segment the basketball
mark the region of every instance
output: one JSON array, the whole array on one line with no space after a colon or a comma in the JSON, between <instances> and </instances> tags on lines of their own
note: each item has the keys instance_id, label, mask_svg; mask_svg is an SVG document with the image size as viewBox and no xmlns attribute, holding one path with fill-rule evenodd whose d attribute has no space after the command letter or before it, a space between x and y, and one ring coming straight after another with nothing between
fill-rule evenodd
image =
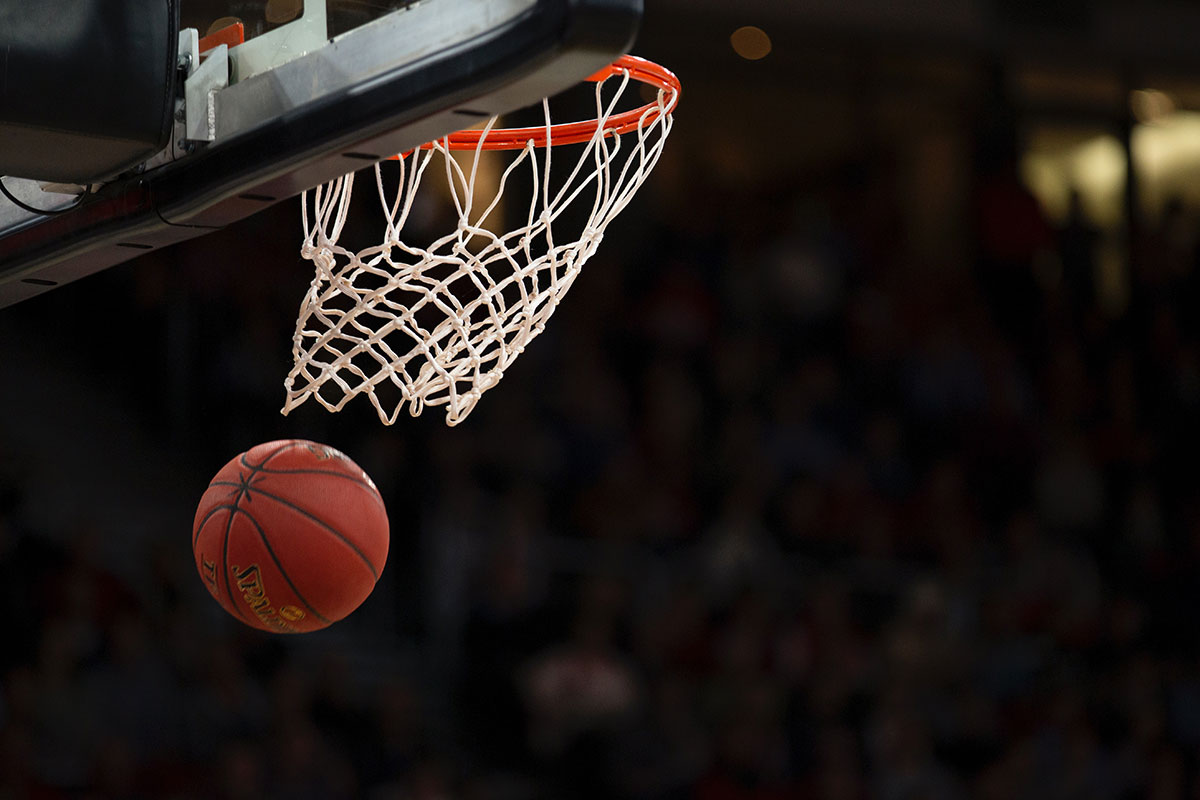
<instances>
[{"instance_id":1,"label":"basketball","mask_svg":"<svg viewBox=\"0 0 1200 800\"><path fill-rule=\"evenodd\" d=\"M303 633L322 629L352 613L372 591L384 567L388 551L389 527L383 500L369 476L349 458L332 447L306 440L286 440L259 444L228 462L213 478L198 505L194 521L193 546L196 567L207 589L226 611L249 626L276 633Z\"/></svg>"}]
</instances>

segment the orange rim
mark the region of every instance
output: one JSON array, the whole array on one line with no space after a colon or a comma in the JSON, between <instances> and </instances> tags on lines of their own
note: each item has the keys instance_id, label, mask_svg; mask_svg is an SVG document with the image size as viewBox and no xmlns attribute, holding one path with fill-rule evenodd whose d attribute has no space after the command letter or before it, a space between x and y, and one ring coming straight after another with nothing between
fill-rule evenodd
<instances>
[{"instance_id":1,"label":"orange rim","mask_svg":"<svg viewBox=\"0 0 1200 800\"><path fill-rule=\"evenodd\" d=\"M665 103L660 109L658 102L652 102L637 108L610 116L605 123L605 135L623 134L654 123L661 115L672 113L678 103L681 92L681 84L677 76L667 69L653 62L634 56L624 55L607 67L586 79L591 82L597 82L628 73L630 78L669 93ZM462 130L437 141L452 150L508 150L523 149L531 141L536 147L545 148L550 142L554 145L575 144L590 141L599 127L598 119L534 127L491 129L480 144L485 132L480 130ZM428 143L423 149L431 147Z\"/></svg>"}]
</instances>

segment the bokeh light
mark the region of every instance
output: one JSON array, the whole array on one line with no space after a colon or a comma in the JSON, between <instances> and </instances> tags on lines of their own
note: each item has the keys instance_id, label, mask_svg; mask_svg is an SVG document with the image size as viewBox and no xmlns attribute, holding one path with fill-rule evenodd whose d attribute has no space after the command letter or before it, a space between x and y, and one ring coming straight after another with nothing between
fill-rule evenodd
<instances>
[{"instance_id":1,"label":"bokeh light","mask_svg":"<svg viewBox=\"0 0 1200 800\"><path fill-rule=\"evenodd\" d=\"M734 31L730 38L731 45L736 53L741 57L747 60L759 60L765 57L772 51L772 41L766 32L756 26L743 26Z\"/></svg>"},{"instance_id":2,"label":"bokeh light","mask_svg":"<svg viewBox=\"0 0 1200 800\"><path fill-rule=\"evenodd\" d=\"M1139 89L1130 93L1130 106L1135 119L1144 124L1152 124L1173 113L1176 109L1173 99L1163 91L1152 89Z\"/></svg>"}]
</instances>

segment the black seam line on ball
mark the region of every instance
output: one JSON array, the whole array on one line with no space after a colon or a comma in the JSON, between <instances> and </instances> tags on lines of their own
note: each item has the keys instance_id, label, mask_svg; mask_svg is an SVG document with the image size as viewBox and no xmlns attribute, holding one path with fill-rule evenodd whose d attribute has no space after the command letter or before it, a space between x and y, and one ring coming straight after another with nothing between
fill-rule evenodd
<instances>
[{"instance_id":1,"label":"black seam line on ball","mask_svg":"<svg viewBox=\"0 0 1200 800\"><path fill-rule=\"evenodd\" d=\"M312 614L327 625L332 624L332 620L327 619L310 604L299 591L276 556L260 524L249 513L239 509L255 528L267 552L279 573L284 579L295 595Z\"/></svg>"},{"instance_id":2,"label":"black seam line on ball","mask_svg":"<svg viewBox=\"0 0 1200 800\"><path fill-rule=\"evenodd\" d=\"M376 568L360 549L351 541L335 528L306 510L283 498L256 487L253 492L275 501L315 522L349 547L354 553L358 555L371 572L376 582L379 576Z\"/></svg>"}]
</instances>

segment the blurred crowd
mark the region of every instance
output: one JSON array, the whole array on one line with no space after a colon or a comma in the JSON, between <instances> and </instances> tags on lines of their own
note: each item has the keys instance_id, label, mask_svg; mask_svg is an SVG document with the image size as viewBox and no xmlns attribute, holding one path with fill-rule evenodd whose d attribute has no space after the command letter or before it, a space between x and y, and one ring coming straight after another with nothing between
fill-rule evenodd
<instances>
[{"instance_id":1,"label":"blurred crowd","mask_svg":"<svg viewBox=\"0 0 1200 800\"><path fill-rule=\"evenodd\" d=\"M1128 232L1128 278L1120 304L1102 300L1096 257L1101 234L1078 208L1067 225L1053 225L1019 180L1011 152L982 152L962 220L963 252L937 262L913 259L887 153L747 187L681 171L675 188L651 190L619 222L543 335L460 428L444 429L436 409L382 430L370 408L279 418L292 321L308 272L276 251L298 238L291 206L229 231L60 291L62 330L80 348L97 323L140 348L138 363L105 364L145 412L135 420L194 463L218 467L235 452L280 434L330 441L373 474L391 508L394 546L376 604L315 645L253 632L221 616L192 573L185 531L162 537L133 571L102 562L93 529L56 537L29 527L17 475L0 504L0 584L7 625L0 678L0 797L59 797L746 800L902 800L1200 798L1200 631L1191 618L1200 595L1200 509L1193 470L1200 412L1200 273L1194 212L1177 203ZM401 646L412 658L372 661Z\"/></svg>"}]
</instances>

